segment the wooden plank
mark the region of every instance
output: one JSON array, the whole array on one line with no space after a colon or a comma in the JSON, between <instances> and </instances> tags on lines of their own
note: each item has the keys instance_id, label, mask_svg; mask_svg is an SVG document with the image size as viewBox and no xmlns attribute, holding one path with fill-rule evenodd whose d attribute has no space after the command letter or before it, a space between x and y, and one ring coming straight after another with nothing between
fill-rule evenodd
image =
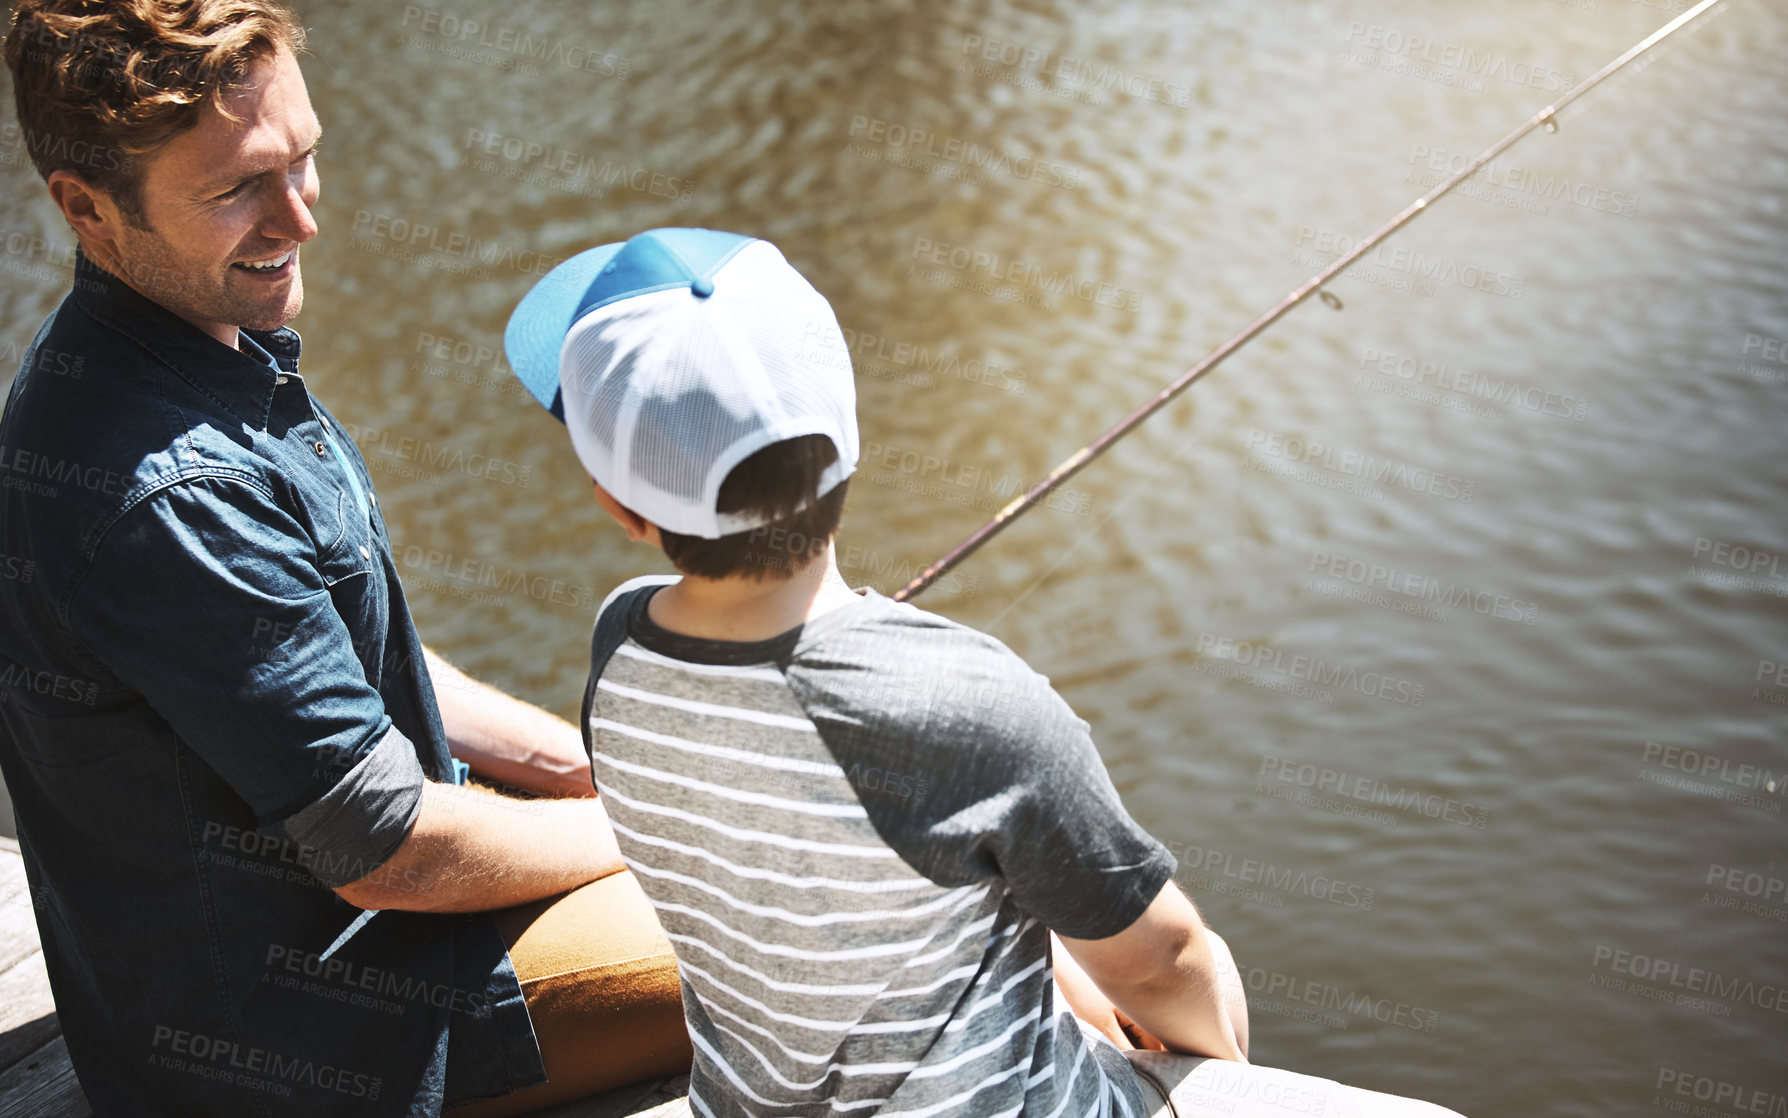
<instances>
[{"instance_id":1,"label":"wooden plank","mask_svg":"<svg viewBox=\"0 0 1788 1118\"><path fill-rule=\"evenodd\" d=\"M656 1083L630 1084L592 1097L556 1105L533 1113L532 1118L624 1118L649 1105L656 1096Z\"/></svg>"},{"instance_id":2,"label":"wooden plank","mask_svg":"<svg viewBox=\"0 0 1788 1118\"><path fill-rule=\"evenodd\" d=\"M41 952L34 952L0 974L0 1034L27 1022L55 1012L54 1004L44 959ZM0 1060L0 1066L4 1066L11 1061Z\"/></svg>"},{"instance_id":3,"label":"wooden plank","mask_svg":"<svg viewBox=\"0 0 1788 1118\"><path fill-rule=\"evenodd\" d=\"M23 893L26 888L22 856L16 848L8 849L0 846L0 898L9 898L16 893Z\"/></svg>"},{"instance_id":4,"label":"wooden plank","mask_svg":"<svg viewBox=\"0 0 1788 1118\"><path fill-rule=\"evenodd\" d=\"M60 1030L41 953L36 953L0 974L0 1068L10 1067L59 1035Z\"/></svg>"},{"instance_id":5,"label":"wooden plank","mask_svg":"<svg viewBox=\"0 0 1788 1118\"><path fill-rule=\"evenodd\" d=\"M634 1084L585 1099L559 1105L536 1112L532 1118L647 1118L669 1118L673 1115L688 1115L686 1097L688 1081L686 1074L661 1080ZM685 1108L681 1111L663 1109L680 1103Z\"/></svg>"},{"instance_id":6,"label":"wooden plank","mask_svg":"<svg viewBox=\"0 0 1788 1118\"><path fill-rule=\"evenodd\" d=\"M6 970L0 970L0 1033L55 1012L55 998L50 993L50 973L46 970L42 952L35 949ZM13 1061L0 1059L0 1069Z\"/></svg>"},{"instance_id":7,"label":"wooden plank","mask_svg":"<svg viewBox=\"0 0 1788 1118\"><path fill-rule=\"evenodd\" d=\"M0 1118L91 1118L92 1113L74 1075L57 1020L17 841L0 840Z\"/></svg>"},{"instance_id":8,"label":"wooden plank","mask_svg":"<svg viewBox=\"0 0 1788 1118\"><path fill-rule=\"evenodd\" d=\"M8 969L39 951L39 938L21 855L13 851L0 851L0 972Z\"/></svg>"},{"instance_id":9,"label":"wooden plank","mask_svg":"<svg viewBox=\"0 0 1788 1118\"><path fill-rule=\"evenodd\" d=\"M659 1083L656 1092L644 1102L644 1109L635 1109L628 1118L691 1118L690 1108L687 1101L688 1075L683 1075Z\"/></svg>"},{"instance_id":10,"label":"wooden plank","mask_svg":"<svg viewBox=\"0 0 1788 1118\"><path fill-rule=\"evenodd\" d=\"M0 1118L93 1118L93 1113L78 1085L62 1037L58 1036L22 1061L0 1072Z\"/></svg>"},{"instance_id":11,"label":"wooden plank","mask_svg":"<svg viewBox=\"0 0 1788 1118\"><path fill-rule=\"evenodd\" d=\"M60 1038L61 1034L58 1019L53 1015L47 1015L21 1025L0 1035L0 1069L9 1069L25 1061L47 1044Z\"/></svg>"}]
</instances>

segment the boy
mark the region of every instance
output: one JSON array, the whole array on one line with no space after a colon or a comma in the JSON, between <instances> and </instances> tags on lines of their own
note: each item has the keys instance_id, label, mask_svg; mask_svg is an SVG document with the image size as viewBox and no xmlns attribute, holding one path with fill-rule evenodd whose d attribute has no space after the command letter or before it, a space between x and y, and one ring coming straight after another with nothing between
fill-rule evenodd
<instances>
[{"instance_id":1,"label":"boy","mask_svg":"<svg viewBox=\"0 0 1788 1118\"><path fill-rule=\"evenodd\" d=\"M595 775L622 849L676 948L695 1057L689 1102L697 1115L1135 1115L1158 1112L1125 1054L1114 1002L1146 1043L1226 1061L1244 1061L1245 1007L1226 1012L1217 959L1228 955L1172 881L1175 860L1125 813L1080 718L1007 648L975 631L842 582L831 548L858 448L853 384L842 337L828 304L767 242L707 230L659 229L573 257L540 282L519 305L505 335L511 364L535 397L565 423L601 504L632 538L662 548L684 577L636 579L615 591L598 616L584 720ZM1063 985L1052 981L1051 930L1065 946ZM1062 989L1073 989L1090 1025L1080 1027Z\"/></svg>"}]
</instances>

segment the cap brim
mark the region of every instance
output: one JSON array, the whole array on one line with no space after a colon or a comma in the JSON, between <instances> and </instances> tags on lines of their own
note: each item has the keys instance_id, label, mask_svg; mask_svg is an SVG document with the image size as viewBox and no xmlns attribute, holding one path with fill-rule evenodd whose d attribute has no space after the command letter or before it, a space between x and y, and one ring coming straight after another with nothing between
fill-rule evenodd
<instances>
[{"instance_id":1,"label":"cap brim","mask_svg":"<svg viewBox=\"0 0 1788 1118\"><path fill-rule=\"evenodd\" d=\"M560 263L536 283L517 305L508 322L504 336L505 353L512 369L531 396L563 423L564 419L560 390L560 354L572 320L591 284L604 266L625 246L623 241L583 251Z\"/></svg>"}]
</instances>

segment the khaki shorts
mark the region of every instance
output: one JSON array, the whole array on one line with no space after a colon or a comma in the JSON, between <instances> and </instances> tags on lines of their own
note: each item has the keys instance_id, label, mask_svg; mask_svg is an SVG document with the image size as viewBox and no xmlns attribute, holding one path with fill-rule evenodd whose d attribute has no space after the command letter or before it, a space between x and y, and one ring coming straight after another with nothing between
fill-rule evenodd
<instances>
[{"instance_id":1,"label":"khaki shorts","mask_svg":"<svg viewBox=\"0 0 1788 1118\"><path fill-rule=\"evenodd\" d=\"M562 895L491 914L507 945L540 1046L548 1083L503 1098L452 1110L453 1118L491 1118L522 1113L641 1080L688 1073L692 1060L674 954L650 904L631 873L625 870Z\"/></svg>"}]
</instances>

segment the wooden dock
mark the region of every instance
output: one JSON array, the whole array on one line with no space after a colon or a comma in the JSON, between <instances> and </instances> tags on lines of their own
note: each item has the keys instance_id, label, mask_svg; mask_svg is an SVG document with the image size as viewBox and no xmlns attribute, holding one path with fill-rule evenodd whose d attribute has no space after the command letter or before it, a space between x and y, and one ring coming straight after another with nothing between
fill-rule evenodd
<instances>
[{"instance_id":1,"label":"wooden dock","mask_svg":"<svg viewBox=\"0 0 1788 1118\"><path fill-rule=\"evenodd\" d=\"M93 1118L93 1112L76 1081L56 1016L17 841L0 836L0 1118ZM685 1096L686 1078L643 1083L537 1112L537 1118L689 1118L690 1112Z\"/></svg>"}]
</instances>

